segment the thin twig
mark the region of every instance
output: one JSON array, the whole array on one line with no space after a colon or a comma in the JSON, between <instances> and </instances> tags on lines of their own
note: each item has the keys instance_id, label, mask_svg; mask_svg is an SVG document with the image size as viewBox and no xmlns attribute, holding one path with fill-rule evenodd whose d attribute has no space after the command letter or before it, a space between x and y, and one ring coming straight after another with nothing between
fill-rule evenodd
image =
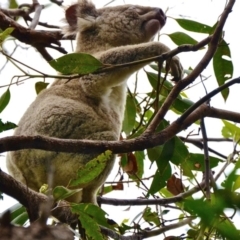
<instances>
[{"instance_id":1,"label":"thin twig","mask_svg":"<svg viewBox=\"0 0 240 240\"><path fill-rule=\"evenodd\" d=\"M204 153L205 171L204 175L205 174L206 192L206 197L209 201L210 199L210 177L211 171L209 159L208 148L207 138L207 134L204 121L204 119L203 117L200 121L201 130L203 138L203 145Z\"/></svg>"},{"instance_id":2,"label":"thin twig","mask_svg":"<svg viewBox=\"0 0 240 240\"><path fill-rule=\"evenodd\" d=\"M38 24L39 20L42 10L44 7L44 6L39 4L37 0L33 0L33 4L35 11L35 13L32 21L29 27L29 29L35 29Z\"/></svg>"},{"instance_id":3,"label":"thin twig","mask_svg":"<svg viewBox=\"0 0 240 240\"><path fill-rule=\"evenodd\" d=\"M203 139L195 139L197 138L192 139L179 136L178 137L184 142L190 143L197 147L201 149L203 149ZM216 155L224 159L227 159L227 156L224 155L214 149L213 149L209 147L208 146L208 151L215 154ZM206 140L209 141L209 138ZM228 139L231 141L233 140ZM220 139L223 140L225 139Z\"/></svg>"}]
</instances>

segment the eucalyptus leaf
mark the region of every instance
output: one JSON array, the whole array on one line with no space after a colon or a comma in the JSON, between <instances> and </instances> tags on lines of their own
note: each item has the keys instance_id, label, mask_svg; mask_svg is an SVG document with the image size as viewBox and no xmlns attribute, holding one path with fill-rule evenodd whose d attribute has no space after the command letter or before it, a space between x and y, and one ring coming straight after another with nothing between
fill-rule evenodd
<instances>
[{"instance_id":1,"label":"eucalyptus leaf","mask_svg":"<svg viewBox=\"0 0 240 240\"><path fill-rule=\"evenodd\" d=\"M127 95L126 105L125 109L124 120L122 126L122 130L127 134L125 135L129 135L132 130L133 130L135 122L136 112L137 112L136 107L135 100L133 96L129 95Z\"/></svg>"},{"instance_id":2,"label":"eucalyptus leaf","mask_svg":"<svg viewBox=\"0 0 240 240\"><path fill-rule=\"evenodd\" d=\"M35 90L38 95L42 90L46 89L49 84L50 83L42 82L37 82L35 85Z\"/></svg>"},{"instance_id":3,"label":"eucalyptus leaf","mask_svg":"<svg viewBox=\"0 0 240 240\"><path fill-rule=\"evenodd\" d=\"M55 201L57 201L65 199L81 191L81 189L69 189L63 186L58 186L53 189L53 197Z\"/></svg>"},{"instance_id":4,"label":"eucalyptus leaf","mask_svg":"<svg viewBox=\"0 0 240 240\"><path fill-rule=\"evenodd\" d=\"M173 153L171 158L171 162L177 165L181 164L183 162L188 158L189 154L188 148L186 146L178 137L175 137L173 138L174 142L174 146Z\"/></svg>"},{"instance_id":5,"label":"eucalyptus leaf","mask_svg":"<svg viewBox=\"0 0 240 240\"><path fill-rule=\"evenodd\" d=\"M192 178L193 176L191 172L192 171L201 171L201 172L205 171L205 158L204 154L190 153L189 153L188 157L184 159L185 160L181 162L181 166L183 171L183 174ZM218 166L219 162L223 162L223 160L219 158L215 157L209 156L210 168L214 168L214 167Z\"/></svg>"},{"instance_id":6,"label":"eucalyptus leaf","mask_svg":"<svg viewBox=\"0 0 240 240\"><path fill-rule=\"evenodd\" d=\"M94 221L100 225L108 228L112 228L110 224L109 226L106 216L107 214L104 210L97 206L93 204L87 203L81 203L79 204L75 204L71 205L71 209L73 213L78 213L76 214L80 215L83 213L84 213L91 217Z\"/></svg>"},{"instance_id":7,"label":"eucalyptus leaf","mask_svg":"<svg viewBox=\"0 0 240 240\"><path fill-rule=\"evenodd\" d=\"M90 54L82 53L71 53L54 60L50 61L49 64L56 70L62 73L67 75L70 74L88 74L93 72L103 67L104 65L97 59L91 55Z\"/></svg>"},{"instance_id":8,"label":"eucalyptus leaf","mask_svg":"<svg viewBox=\"0 0 240 240\"><path fill-rule=\"evenodd\" d=\"M105 153L101 154L92 160L87 163L86 165L79 169L77 175L76 179L72 179L70 182L70 186L77 186L82 184L86 184L92 181L99 176L100 173L105 169L106 165L111 157L112 153L108 149Z\"/></svg>"},{"instance_id":9,"label":"eucalyptus leaf","mask_svg":"<svg viewBox=\"0 0 240 240\"><path fill-rule=\"evenodd\" d=\"M240 137L240 129L237 125L225 120L222 120L222 121L224 125L222 129L222 133L223 137L228 138L230 138L237 142L239 141Z\"/></svg>"},{"instance_id":10,"label":"eucalyptus leaf","mask_svg":"<svg viewBox=\"0 0 240 240\"><path fill-rule=\"evenodd\" d=\"M17 4L16 0L9 0L9 7L10 9L14 9L18 8L18 4Z\"/></svg>"},{"instance_id":11,"label":"eucalyptus leaf","mask_svg":"<svg viewBox=\"0 0 240 240\"><path fill-rule=\"evenodd\" d=\"M0 120L0 133L4 131L10 130L16 128L17 126L17 125L11 122L9 122L3 123L1 119Z\"/></svg>"},{"instance_id":12,"label":"eucalyptus leaf","mask_svg":"<svg viewBox=\"0 0 240 240\"><path fill-rule=\"evenodd\" d=\"M14 28L10 27L8 28L1 33L0 34L0 44L1 46L3 42L8 36L9 38L9 35L13 32Z\"/></svg>"},{"instance_id":13,"label":"eucalyptus leaf","mask_svg":"<svg viewBox=\"0 0 240 240\"><path fill-rule=\"evenodd\" d=\"M217 50L213 58L213 66L215 75L219 86L223 85L226 81L232 78L233 74L233 65L231 59L231 53L228 44L222 39L218 46ZM228 88L223 90L222 91L221 93L225 101L226 101L229 94L229 90Z\"/></svg>"},{"instance_id":14,"label":"eucalyptus leaf","mask_svg":"<svg viewBox=\"0 0 240 240\"><path fill-rule=\"evenodd\" d=\"M189 44L194 45L198 43L198 41L197 41L185 33L181 32L174 32L176 33L168 34L168 35L175 44L178 45Z\"/></svg>"},{"instance_id":15,"label":"eucalyptus leaf","mask_svg":"<svg viewBox=\"0 0 240 240\"><path fill-rule=\"evenodd\" d=\"M151 195L149 194L154 194L159 191L164 187L166 186L166 181L170 178L171 174L171 167L169 163L170 162L164 164L166 165L161 169L156 171L154 175L154 177L148 192L147 196Z\"/></svg>"},{"instance_id":16,"label":"eucalyptus leaf","mask_svg":"<svg viewBox=\"0 0 240 240\"><path fill-rule=\"evenodd\" d=\"M79 219L81 223L82 226L85 230L86 235L91 239L105 240L102 234L99 226L93 218L92 220L92 217L87 214L86 214L83 212L81 212L80 216L79 214Z\"/></svg>"},{"instance_id":17,"label":"eucalyptus leaf","mask_svg":"<svg viewBox=\"0 0 240 240\"><path fill-rule=\"evenodd\" d=\"M213 29L209 26L205 24L200 23L192 20L184 19L179 19L177 18L175 19L180 26L186 30L198 33L203 33L210 34L212 30Z\"/></svg>"},{"instance_id":18,"label":"eucalyptus leaf","mask_svg":"<svg viewBox=\"0 0 240 240\"><path fill-rule=\"evenodd\" d=\"M194 102L189 99L185 98L181 98L179 97L177 98L176 98L172 105L171 110L177 114L181 114L185 112L186 110L194 104Z\"/></svg>"},{"instance_id":19,"label":"eucalyptus leaf","mask_svg":"<svg viewBox=\"0 0 240 240\"><path fill-rule=\"evenodd\" d=\"M2 96L0 98L0 113L5 109L8 104L10 100L11 96L9 88L2 94Z\"/></svg>"},{"instance_id":20,"label":"eucalyptus leaf","mask_svg":"<svg viewBox=\"0 0 240 240\"><path fill-rule=\"evenodd\" d=\"M28 215L25 207L19 203L17 203L15 204L7 209L8 210L5 210L10 212L10 219L12 224L16 224L17 225L22 226L29 220Z\"/></svg>"},{"instance_id":21,"label":"eucalyptus leaf","mask_svg":"<svg viewBox=\"0 0 240 240\"><path fill-rule=\"evenodd\" d=\"M146 207L144 211L142 216L144 220L152 225L151 223L154 223L154 225L159 226L160 226L160 220L159 216L157 212L152 211L150 207Z\"/></svg>"}]
</instances>

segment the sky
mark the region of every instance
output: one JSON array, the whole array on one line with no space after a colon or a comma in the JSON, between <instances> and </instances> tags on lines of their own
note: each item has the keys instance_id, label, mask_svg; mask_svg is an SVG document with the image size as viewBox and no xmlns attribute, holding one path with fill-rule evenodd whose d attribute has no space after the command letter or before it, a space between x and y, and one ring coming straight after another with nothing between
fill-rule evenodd
<instances>
[{"instance_id":1,"label":"sky","mask_svg":"<svg viewBox=\"0 0 240 240\"><path fill-rule=\"evenodd\" d=\"M161 41L171 48L176 47L166 34L178 31L183 31L172 18L185 18L201 22L211 26L215 24L225 5L225 0L154 0L138 1L131 0L127 1L117 0L109 5L131 4L146 5L160 7L167 12L168 18L166 26L162 29ZM9 106L0 114L3 121L11 121L17 123L24 112L36 96L34 89L34 84L35 80L29 80L21 84L10 88L12 96ZM240 61L240 50L239 46L240 40L240 34L236 33L240 20L240 1L236 1L233 11L230 15L224 30L225 39L230 45L233 63L236 67ZM48 66L45 62L41 60L38 54L34 49L30 48L26 51L26 45L22 44L20 49L19 47L13 57L23 61L30 66L53 75L56 72ZM239 97L239 86L235 86L230 89L231 96L225 104L220 95L215 97L211 101L212 106L232 110L239 112L238 95ZM52 15L52 8L47 8L42 15L42 21L57 25L62 24L61 20L63 17L63 9L55 7ZM185 69L194 68L204 54L204 50L197 53L181 53L179 56ZM0 74L0 94L6 90L6 88L1 88L2 85L9 83L14 72L19 73L10 63ZM119 208L108 206L106 211L115 215L117 210L122 217L123 214L125 219L130 219L142 210L132 207L131 211L127 211L125 206ZM211 119L207 119L206 124L207 128L212 136L218 135L222 125L220 121L214 121ZM204 76L211 76L205 84L209 92L217 87L213 74L211 65L203 73ZM205 95L205 91L203 87L198 87L196 91L195 87L186 92L190 99L196 101ZM137 196L133 194L132 187L125 187L124 196L122 192L115 192L108 197L122 198L129 197L135 198ZM97 7L102 7L111 1L109 0L93 1ZM0 212L6 208L7 204L11 205L12 203L7 197L3 204L0 204ZM194 34L190 33L190 35L199 41L207 36L202 34ZM233 77L240 77L240 68L235 68ZM4 161L4 155L2 155L0 165L3 170L5 170ZM112 180L116 173L118 166L117 163L110 178ZM1 134L0 137L11 135L13 131L8 131ZM11 43L6 44L9 50L15 46ZM60 57L59 53L53 51L52 54L56 57ZM5 60L0 55L0 67ZM70 53L71 45L67 43L66 47ZM31 3L31 1L17 1L20 3ZM41 4L48 4L48 1L42 0ZM63 1L68 4L74 1Z\"/></svg>"}]
</instances>

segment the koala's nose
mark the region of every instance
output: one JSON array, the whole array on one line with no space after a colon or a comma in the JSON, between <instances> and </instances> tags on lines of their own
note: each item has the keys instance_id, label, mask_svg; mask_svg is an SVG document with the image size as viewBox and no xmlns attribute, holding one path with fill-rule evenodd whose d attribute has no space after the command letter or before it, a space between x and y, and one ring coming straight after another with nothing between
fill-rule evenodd
<instances>
[{"instance_id":1,"label":"koala's nose","mask_svg":"<svg viewBox=\"0 0 240 240\"><path fill-rule=\"evenodd\" d=\"M158 10L160 14L165 20L165 22L167 18L165 14L161 8L158 9Z\"/></svg>"},{"instance_id":2,"label":"koala's nose","mask_svg":"<svg viewBox=\"0 0 240 240\"><path fill-rule=\"evenodd\" d=\"M160 22L162 25L162 26L165 25L166 21L167 18L165 14L161 8L156 8L157 13L157 17Z\"/></svg>"}]
</instances>

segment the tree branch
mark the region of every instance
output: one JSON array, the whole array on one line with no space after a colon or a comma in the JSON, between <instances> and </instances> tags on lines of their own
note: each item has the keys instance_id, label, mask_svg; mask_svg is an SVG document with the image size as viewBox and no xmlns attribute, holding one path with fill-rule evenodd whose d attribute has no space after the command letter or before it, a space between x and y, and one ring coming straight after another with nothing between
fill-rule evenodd
<instances>
[{"instance_id":1,"label":"tree branch","mask_svg":"<svg viewBox=\"0 0 240 240\"><path fill-rule=\"evenodd\" d=\"M25 185L17 181L12 177L9 175L0 170L0 191L12 197L18 201L24 206L27 208L30 220L34 221L39 218L39 213L42 204L48 204L49 202L49 198L45 195L39 193L30 189ZM72 213L69 207L69 203L65 202L66 201L61 201L60 205L52 212L52 215L64 223L69 223L69 224L76 221L76 215L72 214Z\"/></svg>"},{"instance_id":2,"label":"tree branch","mask_svg":"<svg viewBox=\"0 0 240 240\"><path fill-rule=\"evenodd\" d=\"M40 48L44 48L46 47L56 49L60 51L61 52L66 53L66 51L61 47L61 44L59 40L63 39L63 34L59 31L42 31L38 30L28 29L22 26L12 19L4 14L0 9L0 27L3 31L4 30L10 27L13 27L14 29L11 35L17 39L22 42L34 46L32 47ZM58 46L57 49L55 45L51 45L54 44Z\"/></svg>"},{"instance_id":3,"label":"tree branch","mask_svg":"<svg viewBox=\"0 0 240 240\"><path fill-rule=\"evenodd\" d=\"M182 80L177 82L177 83L174 88L173 88L158 112L148 127L144 134L145 135L147 136L152 134L166 114L172 104L182 90L196 79L207 66L212 58L216 50L218 45L218 41L220 40L223 28L229 14L232 10L232 8L235 2L235 0L230 0L227 5L225 9L221 15L220 19L213 34L210 38L209 47L207 51L204 56L198 64L189 75Z\"/></svg>"},{"instance_id":4,"label":"tree branch","mask_svg":"<svg viewBox=\"0 0 240 240\"><path fill-rule=\"evenodd\" d=\"M44 136L15 136L5 137L0 139L0 153L8 151L12 151L24 149L40 149L48 151L58 151L62 152L83 153L101 153L107 150L110 150L114 153L123 153L135 151L140 151L157 146L163 144L174 136L182 130L186 128L195 122L203 117L216 117L215 114L222 117L220 119L225 119L240 123L240 114L228 111L216 109L210 107L206 105L202 105L195 110L181 123L177 120L160 132L149 136L142 135L134 139L125 140L119 141L103 141L85 140L63 139L52 138Z\"/></svg>"}]
</instances>

